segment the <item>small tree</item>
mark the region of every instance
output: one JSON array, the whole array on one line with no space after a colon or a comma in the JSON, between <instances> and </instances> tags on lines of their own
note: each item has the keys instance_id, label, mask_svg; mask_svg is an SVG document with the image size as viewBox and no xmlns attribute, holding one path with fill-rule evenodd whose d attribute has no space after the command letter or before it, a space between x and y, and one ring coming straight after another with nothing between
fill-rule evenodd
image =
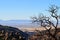
<instances>
[{"instance_id":1,"label":"small tree","mask_svg":"<svg viewBox=\"0 0 60 40\"><path fill-rule=\"evenodd\" d=\"M46 16L42 15L41 15L37 17L32 17L33 21L33 23L36 22L41 24L41 27L44 27L48 32L50 36L56 40L57 40L57 36L56 38L57 33L58 21L58 20L60 17L57 13L59 8L58 6L52 5L53 6L49 7L49 10L47 11L49 11L52 18ZM56 24L55 24L49 19L52 19L53 18L56 19ZM52 26L54 29L53 33L51 32Z\"/></svg>"}]
</instances>

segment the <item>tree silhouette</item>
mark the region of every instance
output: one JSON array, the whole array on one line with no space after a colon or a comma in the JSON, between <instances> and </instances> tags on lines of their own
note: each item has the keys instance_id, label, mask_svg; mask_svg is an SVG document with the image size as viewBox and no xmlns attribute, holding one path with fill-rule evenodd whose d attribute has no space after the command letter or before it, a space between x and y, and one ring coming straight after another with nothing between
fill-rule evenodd
<instances>
[{"instance_id":1,"label":"tree silhouette","mask_svg":"<svg viewBox=\"0 0 60 40\"><path fill-rule=\"evenodd\" d=\"M50 18L50 16L48 17L49 16L40 15L37 17L32 17L33 21L33 23L37 22L38 23L42 26L40 27L43 27L48 31L49 35L50 36L56 40L57 40L57 37L56 36L58 32L57 33L58 21L60 17L57 13L59 9L59 7L55 5L50 5L52 6L48 8L50 9L48 10L51 16ZM56 24L54 24L51 20L53 17L55 21L56 19ZM54 29L53 34L51 31L53 27Z\"/></svg>"}]
</instances>

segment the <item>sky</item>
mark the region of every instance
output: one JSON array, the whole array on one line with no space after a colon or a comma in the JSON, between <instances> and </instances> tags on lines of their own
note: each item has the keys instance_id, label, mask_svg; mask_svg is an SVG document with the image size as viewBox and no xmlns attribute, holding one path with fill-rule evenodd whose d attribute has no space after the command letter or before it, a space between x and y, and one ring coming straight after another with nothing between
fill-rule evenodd
<instances>
[{"instance_id":1,"label":"sky","mask_svg":"<svg viewBox=\"0 0 60 40\"><path fill-rule=\"evenodd\" d=\"M46 11L50 5L55 5L60 6L60 0L0 0L0 20L29 20L31 16L35 16L40 14L43 13L46 15L49 15L47 11Z\"/></svg>"}]
</instances>

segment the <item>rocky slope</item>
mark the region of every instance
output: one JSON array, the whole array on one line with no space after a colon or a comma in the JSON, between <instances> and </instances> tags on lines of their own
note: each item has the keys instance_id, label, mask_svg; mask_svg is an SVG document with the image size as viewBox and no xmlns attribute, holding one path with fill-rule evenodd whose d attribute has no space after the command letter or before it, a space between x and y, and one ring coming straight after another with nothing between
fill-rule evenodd
<instances>
[{"instance_id":1,"label":"rocky slope","mask_svg":"<svg viewBox=\"0 0 60 40\"><path fill-rule=\"evenodd\" d=\"M27 34L24 32L23 32L17 28L12 27L8 26L4 26L0 25L0 40L27 40L28 34Z\"/></svg>"}]
</instances>

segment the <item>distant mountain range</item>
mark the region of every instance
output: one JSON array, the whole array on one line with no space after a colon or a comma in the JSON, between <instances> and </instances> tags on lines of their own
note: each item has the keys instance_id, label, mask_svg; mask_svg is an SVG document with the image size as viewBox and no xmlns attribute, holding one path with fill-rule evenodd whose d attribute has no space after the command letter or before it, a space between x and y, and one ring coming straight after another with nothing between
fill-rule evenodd
<instances>
[{"instance_id":1,"label":"distant mountain range","mask_svg":"<svg viewBox=\"0 0 60 40\"><path fill-rule=\"evenodd\" d=\"M36 27L36 24L32 23L32 20L10 20L4 21L6 20L0 20L0 24L3 25L11 26L16 27L22 26L26 27L30 26L34 26L35 24ZM33 24L34 24L34 25L33 25Z\"/></svg>"},{"instance_id":2,"label":"distant mountain range","mask_svg":"<svg viewBox=\"0 0 60 40\"><path fill-rule=\"evenodd\" d=\"M16 27L35 27L39 25L32 23L32 20L10 20L4 21L6 20L0 20L0 24L3 25L11 26ZM54 20L54 22L55 22L55 21ZM60 25L60 22L59 23Z\"/></svg>"},{"instance_id":3,"label":"distant mountain range","mask_svg":"<svg viewBox=\"0 0 60 40\"><path fill-rule=\"evenodd\" d=\"M5 20L7 21L3 20L0 20L0 24L5 25L17 25L29 23L32 21L30 20Z\"/></svg>"}]
</instances>

